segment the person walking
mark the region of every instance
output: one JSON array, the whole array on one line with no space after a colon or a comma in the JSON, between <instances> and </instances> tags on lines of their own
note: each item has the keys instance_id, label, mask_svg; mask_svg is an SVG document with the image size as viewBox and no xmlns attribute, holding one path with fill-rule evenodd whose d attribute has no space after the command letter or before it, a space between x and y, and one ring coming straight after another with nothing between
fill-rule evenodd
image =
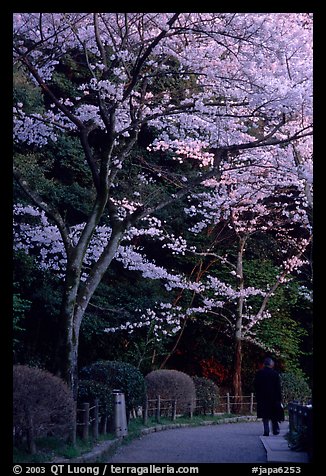
<instances>
[{"instance_id":1,"label":"person walking","mask_svg":"<svg viewBox=\"0 0 326 476\"><path fill-rule=\"evenodd\" d=\"M273 434L276 435L280 433L279 423L282 419L280 412L282 409L282 399L280 378L278 373L274 369L274 361L269 357L264 360L264 367L256 372L254 383L257 405L257 417L262 418L264 430L263 436L269 436L270 429L268 425L271 420Z\"/></svg>"}]
</instances>

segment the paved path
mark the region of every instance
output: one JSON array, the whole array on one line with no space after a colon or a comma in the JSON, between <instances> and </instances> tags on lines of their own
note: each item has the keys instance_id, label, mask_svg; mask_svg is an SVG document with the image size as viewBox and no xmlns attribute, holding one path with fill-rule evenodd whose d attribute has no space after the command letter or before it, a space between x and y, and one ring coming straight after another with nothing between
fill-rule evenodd
<instances>
[{"instance_id":1,"label":"paved path","mask_svg":"<svg viewBox=\"0 0 326 476\"><path fill-rule=\"evenodd\" d=\"M121 446L108 462L113 463L262 463L267 462L266 451L260 437L262 433L262 422L248 422L173 429L149 434L133 441L128 445Z\"/></svg>"}]
</instances>

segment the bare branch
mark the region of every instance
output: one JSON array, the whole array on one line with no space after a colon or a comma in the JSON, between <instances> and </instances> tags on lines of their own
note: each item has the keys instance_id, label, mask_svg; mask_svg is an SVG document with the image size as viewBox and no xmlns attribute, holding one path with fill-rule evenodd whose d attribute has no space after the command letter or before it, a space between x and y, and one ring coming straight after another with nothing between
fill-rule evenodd
<instances>
[{"instance_id":1,"label":"bare branch","mask_svg":"<svg viewBox=\"0 0 326 476\"><path fill-rule=\"evenodd\" d=\"M236 270L237 266L232 263L229 261L224 257L212 252L195 252L194 254L199 256L210 257L214 257L218 259L223 263L227 263L232 269Z\"/></svg>"},{"instance_id":2,"label":"bare branch","mask_svg":"<svg viewBox=\"0 0 326 476\"><path fill-rule=\"evenodd\" d=\"M90 301L88 305L96 310L105 313L119 314L118 319L125 318L125 317L129 318L129 319L133 317L131 313L127 311L123 308L111 306L107 306L105 307L94 304Z\"/></svg>"}]
</instances>

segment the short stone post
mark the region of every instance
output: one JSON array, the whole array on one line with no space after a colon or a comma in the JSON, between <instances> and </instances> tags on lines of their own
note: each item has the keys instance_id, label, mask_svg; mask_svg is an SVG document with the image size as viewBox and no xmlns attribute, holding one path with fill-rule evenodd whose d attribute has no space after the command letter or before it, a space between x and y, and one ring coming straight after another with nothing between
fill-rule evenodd
<instances>
[{"instance_id":1,"label":"short stone post","mask_svg":"<svg viewBox=\"0 0 326 476\"><path fill-rule=\"evenodd\" d=\"M123 437L128 435L127 417L126 410L125 397L124 393L119 390L113 390L114 404L114 430L115 436L119 437Z\"/></svg>"}]
</instances>

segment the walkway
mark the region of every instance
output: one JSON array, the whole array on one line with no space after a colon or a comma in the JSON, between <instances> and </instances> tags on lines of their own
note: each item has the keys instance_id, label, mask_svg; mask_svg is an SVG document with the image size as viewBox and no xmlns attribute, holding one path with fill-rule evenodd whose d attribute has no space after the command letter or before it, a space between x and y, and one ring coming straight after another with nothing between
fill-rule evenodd
<instances>
[{"instance_id":1,"label":"walkway","mask_svg":"<svg viewBox=\"0 0 326 476\"><path fill-rule=\"evenodd\" d=\"M163 430L163 427L149 428L150 432L139 439L133 441L127 445L123 445L121 439L108 440L97 443L91 451L82 455L75 459L69 459L55 458L51 463L89 463L100 462L124 464L153 463L179 463L183 464L194 463L294 463L309 463L308 453L291 451L285 438L288 431L288 422L281 423L279 436L262 437L262 422L254 422L222 423L215 425L192 427L185 427ZM111 454L116 447L114 455Z\"/></svg>"},{"instance_id":2,"label":"walkway","mask_svg":"<svg viewBox=\"0 0 326 476\"><path fill-rule=\"evenodd\" d=\"M267 463L266 451L260 439L262 432L262 422L258 422L248 422L173 429L150 434L133 441L128 445L119 447L115 454L108 462L113 463L236 463Z\"/></svg>"}]
</instances>

